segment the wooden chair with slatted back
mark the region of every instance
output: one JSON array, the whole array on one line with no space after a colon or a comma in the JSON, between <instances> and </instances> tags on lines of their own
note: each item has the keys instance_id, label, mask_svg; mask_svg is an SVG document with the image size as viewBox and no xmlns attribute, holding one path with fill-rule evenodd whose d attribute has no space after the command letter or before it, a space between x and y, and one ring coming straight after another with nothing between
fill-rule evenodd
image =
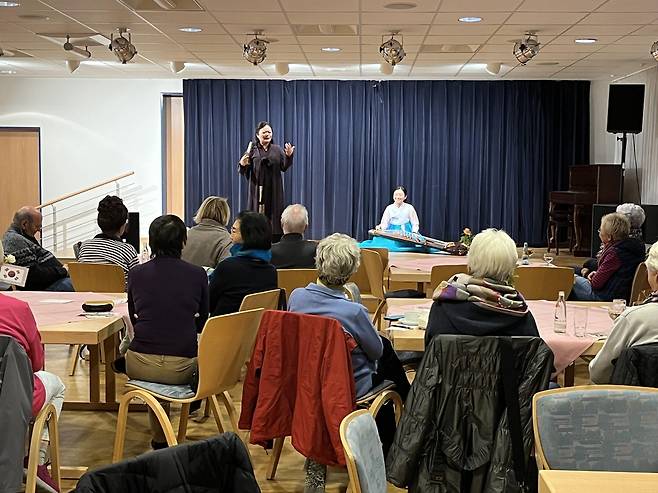
<instances>
[{"instance_id":1,"label":"wooden chair with slatted back","mask_svg":"<svg viewBox=\"0 0 658 493\"><path fill-rule=\"evenodd\" d=\"M261 308L265 310L274 310L278 309L280 296L281 292L279 288L272 290L249 294L243 298L242 302L239 309L240 312Z\"/></svg>"},{"instance_id":2,"label":"wooden chair with slatted back","mask_svg":"<svg viewBox=\"0 0 658 493\"><path fill-rule=\"evenodd\" d=\"M365 267L370 288L370 292L376 299L378 303L373 316L373 323L380 331L382 325L381 320L386 304L384 281L384 267L379 253L368 249L361 249L361 260Z\"/></svg>"},{"instance_id":3,"label":"wooden chair with slatted back","mask_svg":"<svg viewBox=\"0 0 658 493\"><path fill-rule=\"evenodd\" d=\"M121 267L115 264L68 262L68 268L70 277L75 290L79 292L112 293L122 293L126 291L125 273ZM73 350L69 362L69 375L74 376L79 359L80 345L72 345Z\"/></svg>"},{"instance_id":4,"label":"wooden chair with slatted back","mask_svg":"<svg viewBox=\"0 0 658 493\"><path fill-rule=\"evenodd\" d=\"M235 433L239 434L237 412L228 391L238 383L243 365L252 354L263 310L257 309L208 318L200 337L198 347L198 367L199 383L195 392L190 385L167 385L130 379L126 384L129 390L120 398L116 434L113 452L113 462L120 461L123 455L129 404L133 398L139 398L152 410L159 420L169 446L174 446L185 440L190 404L194 401L208 398L219 433L225 432L220 419L219 400L224 404ZM159 401L164 401L182 404L178 434L175 434L171 422Z\"/></svg>"},{"instance_id":5,"label":"wooden chair with slatted back","mask_svg":"<svg viewBox=\"0 0 658 493\"><path fill-rule=\"evenodd\" d=\"M514 285L518 292L527 300L546 300L553 301L557 300L560 291L564 292L567 299L572 289L574 281L574 272L572 268L551 266L525 266L516 268L514 276Z\"/></svg>"},{"instance_id":6,"label":"wooden chair with slatted back","mask_svg":"<svg viewBox=\"0 0 658 493\"><path fill-rule=\"evenodd\" d=\"M308 284L316 281L318 277L317 269L277 269L278 287L285 290L286 294L286 298L287 300L294 289L307 286Z\"/></svg>"},{"instance_id":7,"label":"wooden chair with slatted back","mask_svg":"<svg viewBox=\"0 0 658 493\"><path fill-rule=\"evenodd\" d=\"M433 265L431 272L430 285L426 293L426 298L432 298L434 292L438 286L442 281L446 281L453 277L454 275L462 273L467 273L468 269L467 265Z\"/></svg>"},{"instance_id":8,"label":"wooden chair with slatted back","mask_svg":"<svg viewBox=\"0 0 658 493\"><path fill-rule=\"evenodd\" d=\"M638 265L635 273L632 285L630 300L630 305L638 304L644 301L651 293L651 288L648 281L646 264L643 262Z\"/></svg>"}]
</instances>

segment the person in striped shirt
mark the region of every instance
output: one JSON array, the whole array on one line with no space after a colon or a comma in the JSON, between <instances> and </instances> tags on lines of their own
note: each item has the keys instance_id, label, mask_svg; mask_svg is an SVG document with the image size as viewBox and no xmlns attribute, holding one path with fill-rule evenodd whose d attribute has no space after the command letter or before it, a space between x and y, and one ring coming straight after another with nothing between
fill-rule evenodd
<instances>
[{"instance_id":1,"label":"person in striped shirt","mask_svg":"<svg viewBox=\"0 0 658 493\"><path fill-rule=\"evenodd\" d=\"M139 264L137 252L133 246L122 241L121 237L125 232L127 225L128 211L121 198L108 195L99 202L97 222L101 230L100 234L83 242L80 247L78 262L114 264L119 265L124 271L127 279L128 271Z\"/></svg>"}]
</instances>

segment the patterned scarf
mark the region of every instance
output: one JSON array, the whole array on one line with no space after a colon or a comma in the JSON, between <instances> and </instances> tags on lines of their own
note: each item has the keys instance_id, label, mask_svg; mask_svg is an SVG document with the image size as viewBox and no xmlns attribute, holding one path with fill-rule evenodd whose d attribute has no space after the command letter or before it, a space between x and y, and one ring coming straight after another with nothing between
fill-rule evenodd
<instances>
[{"instance_id":1,"label":"patterned scarf","mask_svg":"<svg viewBox=\"0 0 658 493\"><path fill-rule=\"evenodd\" d=\"M434 300L449 301L466 301L475 303L480 306L487 309L517 316L524 316L528 311L528 307L522 296L511 286L489 279L476 278L467 274L457 274L447 281L442 281L432 295Z\"/></svg>"},{"instance_id":2,"label":"patterned scarf","mask_svg":"<svg viewBox=\"0 0 658 493\"><path fill-rule=\"evenodd\" d=\"M231 256L238 257L247 257L261 260L267 263L271 262L272 255L271 250L249 249L243 249L243 244L234 244L230 249Z\"/></svg>"}]
</instances>

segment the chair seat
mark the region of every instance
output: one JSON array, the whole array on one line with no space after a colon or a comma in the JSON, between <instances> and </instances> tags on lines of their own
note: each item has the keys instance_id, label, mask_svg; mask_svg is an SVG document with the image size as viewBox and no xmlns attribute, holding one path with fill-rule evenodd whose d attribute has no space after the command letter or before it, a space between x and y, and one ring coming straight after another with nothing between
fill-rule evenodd
<instances>
[{"instance_id":1,"label":"chair seat","mask_svg":"<svg viewBox=\"0 0 658 493\"><path fill-rule=\"evenodd\" d=\"M167 398L180 400L189 399L195 396L196 392L192 389L190 385L173 385L137 380L130 380L125 384L128 386L136 387L147 391L158 396L168 397Z\"/></svg>"},{"instance_id":2,"label":"chair seat","mask_svg":"<svg viewBox=\"0 0 658 493\"><path fill-rule=\"evenodd\" d=\"M385 380L378 385L374 387L368 392L359 398L357 398L357 405L362 405L368 403L375 398L381 393L386 390L390 390L395 388L395 383L389 380Z\"/></svg>"}]
</instances>

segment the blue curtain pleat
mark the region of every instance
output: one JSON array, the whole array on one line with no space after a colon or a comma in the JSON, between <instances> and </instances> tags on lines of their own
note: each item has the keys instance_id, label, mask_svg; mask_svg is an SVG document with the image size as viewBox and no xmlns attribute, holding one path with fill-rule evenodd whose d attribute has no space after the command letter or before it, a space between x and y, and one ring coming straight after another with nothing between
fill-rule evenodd
<instances>
[{"instance_id":1,"label":"blue curtain pleat","mask_svg":"<svg viewBox=\"0 0 658 493\"><path fill-rule=\"evenodd\" d=\"M569 165L589 163L589 81L375 81L184 80L185 133L185 204L188 223L204 197L211 194L227 197L235 214L247 204L248 182L237 173L237 163L260 120L271 121L276 144L290 142L296 146L294 166L284 174L285 204L300 202L308 208L310 216L308 237L319 238L338 230L364 240L368 229L377 224L397 185L407 186L410 201L419 213L422 233L439 239L456 240L465 226L477 231L490 226L504 229L519 243L542 244L545 240L548 192L567 187Z\"/></svg>"}]
</instances>

